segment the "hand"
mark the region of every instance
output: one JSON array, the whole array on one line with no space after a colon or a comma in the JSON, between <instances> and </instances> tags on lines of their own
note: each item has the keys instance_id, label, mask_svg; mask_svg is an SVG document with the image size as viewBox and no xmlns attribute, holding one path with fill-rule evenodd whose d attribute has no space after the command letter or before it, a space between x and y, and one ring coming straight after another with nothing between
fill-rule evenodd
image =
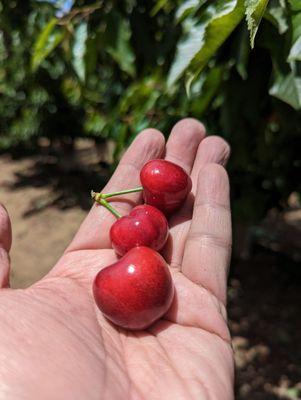
<instances>
[{"instance_id":1,"label":"hand","mask_svg":"<svg viewBox=\"0 0 301 400\"><path fill-rule=\"evenodd\" d=\"M210 399L227 400L233 398L233 358L226 318L226 284L231 244L231 223L229 207L229 188L227 175L223 167L229 156L229 147L223 139L216 137L205 138L204 127L195 120L185 119L175 125L166 146L162 134L154 129L148 129L139 135L123 157L115 173L103 193L137 186L139 182L139 171L146 161L162 156L182 166L191 176L193 183L193 195L189 197L181 210L170 220L171 236L164 254L169 263L176 289L176 294L172 307L165 317L143 332L132 332L117 328L108 322L94 305L91 289L93 278L100 269L114 262L117 258L110 246L108 231L115 218L104 208L94 205L67 250L47 276L27 289L7 289L9 266L8 252L11 240L10 224L5 209L0 209L0 323L0 397L7 399L79 400L118 399L184 399ZM141 194L133 193L113 204L123 215L142 199Z\"/></svg>"}]
</instances>

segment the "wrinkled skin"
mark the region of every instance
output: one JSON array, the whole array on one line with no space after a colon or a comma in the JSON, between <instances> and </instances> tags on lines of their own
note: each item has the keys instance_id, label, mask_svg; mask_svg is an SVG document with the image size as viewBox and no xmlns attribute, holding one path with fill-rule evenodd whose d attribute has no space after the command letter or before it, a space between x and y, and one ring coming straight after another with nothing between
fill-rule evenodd
<instances>
[{"instance_id":1,"label":"wrinkled skin","mask_svg":"<svg viewBox=\"0 0 301 400\"><path fill-rule=\"evenodd\" d=\"M100 269L114 262L116 258L109 241L109 230L115 219L106 209L94 205L69 247L48 275L27 289L8 289L9 260L8 255L11 240L10 223L4 208L0 208L0 327L0 397L7 400L40 399L46 400L147 399L153 400L160 399L209 399L228 400L233 398L233 357L226 320L226 278L230 254L231 236L228 178L223 166L229 157L229 146L220 138L214 136L206 138L203 126L195 120L187 119L176 124L165 147L163 136L157 130L149 129L141 133L128 150L104 192L134 187L139 184L139 171L147 160L163 156L183 167L191 176L195 201L191 195L180 211L170 219L171 235L163 253L170 265L176 289L176 297L167 315L146 331L132 332L119 329L105 320L94 304L91 290L93 278ZM126 201L113 201L123 215L141 201L141 195L136 193L128 196Z\"/></svg>"}]
</instances>

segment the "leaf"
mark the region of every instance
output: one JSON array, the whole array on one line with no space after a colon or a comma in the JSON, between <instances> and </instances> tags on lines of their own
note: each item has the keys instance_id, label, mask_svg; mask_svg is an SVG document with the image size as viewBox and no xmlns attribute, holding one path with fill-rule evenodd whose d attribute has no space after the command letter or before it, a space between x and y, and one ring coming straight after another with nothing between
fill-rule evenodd
<instances>
[{"instance_id":1,"label":"leaf","mask_svg":"<svg viewBox=\"0 0 301 400\"><path fill-rule=\"evenodd\" d=\"M287 10L287 8L285 4L283 6L281 0L278 0L277 4L272 3L272 5L267 9L265 15L263 16L277 27L279 33L281 34L285 33L288 29Z\"/></svg>"},{"instance_id":2,"label":"leaf","mask_svg":"<svg viewBox=\"0 0 301 400\"><path fill-rule=\"evenodd\" d=\"M295 42L301 35L301 8L300 11L292 15L292 42Z\"/></svg>"},{"instance_id":3,"label":"leaf","mask_svg":"<svg viewBox=\"0 0 301 400\"><path fill-rule=\"evenodd\" d=\"M288 58L288 61L301 61L301 35L295 42L291 48Z\"/></svg>"},{"instance_id":4,"label":"leaf","mask_svg":"<svg viewBox=\"0 0 301 400\"><path fill-rule=\"evenodd\" d=\"M72 50L72 64L80 80L83 82L85 81L86 73L85 61L86 49L86 44L88 36L87 22L83 21L76 27L74 36L74 40Z\"/></svg>"},{"instance_id":5,"label":"leaf","mask_svg":"<svg viewBox=\"0 0 301 400\"><path fill-rule=\"evenodd\" d=\"M176 18L177 22L178 22L189 15L197 10L200 6L206 2L206 0L187 0L183 2L177 10L176 14Z\"/></svg>"},{"instance_id":6,"label":"leaf","mask_svg":"<svg viewBox=\"0 0 301 400\"><path fill-rule=\"evenodd\" d=\"M200 50L201 50L205 40L204 38L205 34L206 26L205 24L195 25L193 21L190 19L185 21L185 29L191 31L186 38L179 44L177 48L177 52L176 56L169 73L168 80L168 86L171 86L183 73ZM189 24L191 25L189 29Z\"/></svg>"},{"instance_id":7,"label":"leaf","mask_svg":"<svg viewBox=\"0 0 301 400\"><path fill-rule=\"evenodd\" d=\"M135 69L135 56L130 44L131 31L130 26L128 21L124 19L120 19L118 24L118 28L116 40L114 46L107 49L108 52L112 57L118 64L121 70L125 72L132 77L134 77L136 72Z\"/></svg>"},{"instance_id":8,"label":"leaf","mask_svg":"<svg viewBox=\"0 0 301 400\"><path fill-rule=\"evenodd\" d=\"M204 67L208 61L230 34L241 20L244 14L243 0L229 0L225 1L219 0L207 7L206 11L202 17L201 22L196 22L196 20L188 17L184 22L184 30L186 34L185 38L178 44L176 55L168 75L168 87L171 87L176 81L185 71L188 67L192 67L190 72L193 80L200 72Z\"/></svg>"},{"instance_id":9,"label":"leaf","mask_svg":"<svg viewBox=\"0 0 301 400\"><path fill-rule=\"evenodd\" d=\"M156 4L155 5L151 11L150 14L151 17L154 17L157 13L163 9L164 9L170 5L170 1L168 0L157 0Z\"/></svg>"},{"instance_id":10,"label":"leaf","mask_svg":"<svg viewBox=\"0 0 301 400\"><path fill-rule=\"evenodd\" d=\"M84 127L88 135L96 136L101 137L106 137L107 135L107 131L106 133L105 128L107 124L107 120L105 116L92 109L86 113L86 118L84 122Z\"/></svg>"},{"instance_id":11,"label":"leaf","mask_svg":"<svg viewBox=\"0 0 301 400\"><path fill-rule=\"evenodd\" d=\"M124 92L119 102L119 107L118 114L126 115L132 108L132 110L140 112L144 116L147 112L151 110L160 95L160 91L156 89L156 81L154 77L150 76L140 81L134 81Z\"/></svg>"},{"instance_id":12,"label":"leaf","mask_svg":"<svg viewBox=\"0 0 301 400\"><path fill-rule=\"evenodd\" d=\"M201 87L199 89L199 93L196 100L192 104L191 108L194 113L200 116L205 112L216 94L220 85L222 81L222 67L213 67L208 73L201 83ZM192 92L194 92L194 87L192 87Z\"/></svg>"},{"instance_id":13,"label":"leaf","mask_svg":"<svg viewBox=\"0 0 301 400\"><path fill-rule=\"evenodd\" d=\"M301 11L301 4L300 0L289 0L290 7L292 11Z\"/></svg>"},{"instance_id":14,"label":"leaf","mask_svg":"<svg viewBox=\"0 0 301 400\"><path fill-rule=\"evenodd\" d=\"M276 77L273 86L269 89L269 94L283 101L293 107L294 109L299 110L301 109L301 77L296 77L293 71L287 75L284 75L279 72L276 73Z\"/></svg>"},{"instance_id":15,"label":"leaf","mask_svg":"<svg viewBox=\"0 0 301 400\"><path fill-rule=\"evenodd\" d=\"M64 35L62 31L57 30L57 18L52 18L47 24L39 35L35 43L33 52L31 60L31 65L32 71L36 71L40 65L44 60L59 44L63 40Z\"/></svg>"},{"instance_id":16,"label":"leaf","mask_svg":"<svg viewBox=\"0 0 301 400\"><path fill-rule=\"evenodd\" d=\"M86 77L87 77L91 74L95 73L95 71L97 60L97 39L98 39L97 35L91 36L89 34L89 36L86 42L85 66L86 70Z\"/></svg>"},{"instance_id":17,"label":"leaf","mask_svg":"<svg viewBox=\"0 0 301 400\"><path fill-rule=\"evenodd\" d=\"M251 46L253 49L254 45L254 42L257 31L261 20L264 13L269 0L245 0L246 13L246 17L248 28L250 32L250 40Z\"/></svg>"},{"instance_id":18,"label":"leaf","mask_svg":"<svg viewBox=\"0 0 301 400\"><path fill-rule=\"evenodd\" d=\"M294 13L291 20L292 24L292 46L288 57L288 61L300 61L301 59L301 12Z\"/></svg>"}]
</instances>

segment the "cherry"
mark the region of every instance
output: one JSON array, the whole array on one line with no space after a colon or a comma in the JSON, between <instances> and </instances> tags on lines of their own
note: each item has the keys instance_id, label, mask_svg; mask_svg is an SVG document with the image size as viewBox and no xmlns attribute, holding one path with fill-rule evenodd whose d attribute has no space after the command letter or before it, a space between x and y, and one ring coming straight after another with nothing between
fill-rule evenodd
<instances>
[{"instance_id":1,"label":"cherry","mask_svg":"<svg viewBox=\"0 0 301 400\"><path fill-rule=\"evenodd\" d=\"M166 242L168 235L168 223L163 213L154 207L147 205L138 205L128 215L117 220L112 226L110 231L110 235L112 246L118 255L123 255L131 249L131 248L139 246L146 246L158 251L163 247Z\"/></svg>"},{"instance_id":2,"label":"cherry","mask_svg":"<svg viewBox=\"0 0 301 400\"><path fill-rule=\"evenodd\" d=\"M145 329L166 313L170 306L173 299L174 289L170 272L168 267L165 261L161 255L152 249L143 246L133 248L119 260L113 264L101 270L97 275L94 281L93 288L93 292L96 303L104 315L115 324L123 328L135 330L140 329Z\"/></svg>"},{"instance_id":3,"label":"cherry","mask_svg":"<svg viewBox=\"0 0 301 400\"><path fill-rule=\"evenodd\" d=\"M171 162L160 159L155 159L146 163L143 167L140 173L140 178L143 189L143 195L146 203L159 209L166 214L169 215L179 209L190 191L191 191L192 183L190 178L183 168Z\"/></svg>"},{"instance_id":4,"label":"cherry","mask_svg":"<svg viewBox=\"0 0 301 400\"><path fill-rule=\"evenodd\" d=\"M160 159L153 159L146 163L140 172L140 179L142 186L131 189L127 189L107 194L92 192L91 193L92 198L98 203L104 206L116 216L120 218L120 214L108 203L106 199L116 196L131 193L143 191L143 196L146 203L159 209L167 215L169 215L178 210L181 206L186 198L192 187L191 179L184 169L174 163Z\"/></svg>"}]
</instances>

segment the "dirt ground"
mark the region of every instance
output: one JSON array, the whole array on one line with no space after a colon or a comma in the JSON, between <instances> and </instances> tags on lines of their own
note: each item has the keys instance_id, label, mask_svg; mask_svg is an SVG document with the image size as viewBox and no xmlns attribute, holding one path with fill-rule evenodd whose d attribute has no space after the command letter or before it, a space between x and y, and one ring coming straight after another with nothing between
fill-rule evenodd
<instances>
[{"instance_id":1,"label":"dirt ground","mask_svg":"<svg viewBox=\"0 0 301 400\"><path fill-rule=\"evenodd\" d=\"M236 399L243 400L301 399L301 319L300 315L301 295L301 271L300 264L284 255L270 251L258 244L253 247L250 260L244 261L233 261L229 282L229 316L236 361ZM64 158L63 170L58 162L58 158L43 151L39 154L14 159L8 155L0 155L0 200L8 209L13 224L13 244L11 254L12 266L11 283L13 287L26 287L46 274L56 261L73 236L90 207L89 190L93 188L101 188L108 175L108 169L94 162L98 155L83 144L80 148L69 164ZM93 163L93 174L89 167ZM79 169L74 165L80 165Z\"/></svg>"},{"instance_id":2,"label":"dirt ground","mask_svg":"<svg viewBox=\"0 0 301 400\"><path fill-rule=\"evenodd\" d=\"M1 192L1 201L6 207L8 211L12 222L13 232L13 243L11 251L12 272L11 273L11 285L14 287L24 287L44 276L54 264L66 246L73 236L85 213L80 207L75 207L64 210L56 207L47 207L39 212L34 210L39 207L39 202L46 201L48 196L51 195L47 186L38 186L18 185L19 173L26 174L31 170L32 164L32 160L27 159L16 162L12 162L6 157L1 157L0 162L1 176L0 180Z\"/></svg>"}]
</instances>

